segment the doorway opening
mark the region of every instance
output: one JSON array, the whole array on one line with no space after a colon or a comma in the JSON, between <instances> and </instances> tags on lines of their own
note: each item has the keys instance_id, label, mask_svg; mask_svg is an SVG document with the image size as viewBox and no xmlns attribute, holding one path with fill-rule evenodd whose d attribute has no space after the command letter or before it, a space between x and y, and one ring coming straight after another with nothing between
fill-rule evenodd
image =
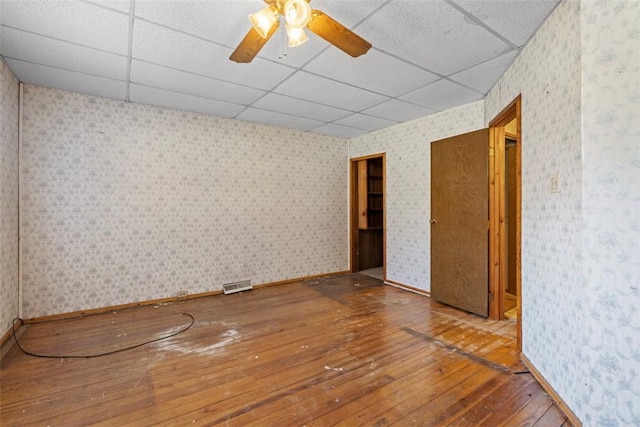
<instances>
[{"instance_id":1,"label":"doorway opening","mask_svg":"<svg viewBox=\"0 0 640 427\"><path fill-rule=\"evenodd\" d=\"M518 293L516 275L516 257L517 239L516 234L517 183L516 176L517 168L516 163L517 139L516 119L513 119L505 128L505 236L504 240L506 257L505 258L505 268L506 272L505 277L504 302L503 312L506 319L517 319L517 297Z\"/></svg>"},{"instance_id":2,"label":"doorway opening","mask_svg":"<svg viewBox=\"0 0 640 427\"><path fill-rule=\"evenodd\" d=\"M385 250L385 153L353 159L350 164L351 188L351 247L350 268L351 272L361 272L365 271L370 275L385 281L386 277Z\"/></svg>"},{"instance_id":3,"label":"doorway opening","mask_svg":"<svg viewBox=\"0 0 640 427\"><path fill-rule=\"evenodd\" d=\"M521 150L521 97L519 96L490 122L489 145L490 158L489 167L490 186L489 191L489 281L490 295L494 295L489 304L489 317L493 319L517 318L517 339L518 351L522 349L521 324L522 312L521 289L521 177L522 173Z\"/></svg>"}]
</instances>

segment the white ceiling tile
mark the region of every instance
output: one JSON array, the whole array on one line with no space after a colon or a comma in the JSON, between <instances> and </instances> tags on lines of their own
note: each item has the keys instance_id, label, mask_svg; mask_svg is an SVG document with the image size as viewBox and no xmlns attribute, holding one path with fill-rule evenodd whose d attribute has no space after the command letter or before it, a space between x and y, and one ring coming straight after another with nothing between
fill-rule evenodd
<instances>
[{"instance_id":1,"label":"white ceiling tile","mask_svg":"<svg viewBox=\"0 0 640 427\"><path fill-rule=\"evenodd\" d=\"M130 100L133 102L158 106L224 117L234 117L242 111L245 107L238 105L194 96L147 87L135 84L131 84L130 91Z\"/></svg>"},{"instance_id":2,"label":"white ceiling tile","mask_svg":"<svg viewBox=\"0 0 640 427\"><path fill-rule=\"evenodd\" d=\"M436 110L444 110L475 101L483 98L483 95L452 82L444 79L438 81L401 97L403 100L417 104Z\"/></svg>"},{"instance_id":3,"label":"white ceiling tile","mask_svg":"<svg viewBox=\"0 0 640 427\"><path fill-rule=\"evenodd\" d=\"M364 130L363 130L340 125L332 123L329 123L312 130L313 132L326 135L343 138L351 138L363 135L369 132Z\"/></svg>"},{"instance_id":4,"label":"white ceiling tile","mask_svg":"<svg viewBox=\"0 0 640 427\"><path fill-rule=\"evenodd\" d=\"M123 81L127 79L127 57L81 46L9 28L2 26L0 30L0 37L2 41L1 54L6 57L64 69Z\"/></svg>"},{"instance_id":5,"label":"white ceiling tile","mask_svg":"<svg viewBox=\"0 0 640 427\"><path fill-rule=\"evenodd\" d=\"M228 59L233 50L213 43L136 19L134 27L133 57L148 62L190 72L256 88L268 90L274 87L292 73L295 69L275 63L256 58L249 64L238 64Z\"/></svg>"},{"instance_id":6,"label":"white ceiling tile","mask_svg":"<svg viewBox=\"0 0 640 427\"><path fill-rule=\"evenodd\" d=\"M129 13L131 1L129 0L83 0L81 1L99 6L117 10L125 13ZM141 0L137 0L135 4L139 4Z\"/></svg>"},{"instance_id":7,"label":"white ceiling tile","mask_svg":"<svg viewBox=\"0 0 640 427\"><path fill-rule=\"evenodd\" d=\"M255 1L219 0L214 1L192 0L183 0L178 2L174 0L137 0L135 7L135 16L156 23L190 34L231 47L238 43L244 36L251 26L248 15L257 11L266 6L262 1Z\"/></svg>"},{"instance_id":8,"label":"white ceiling tile","mask_svg":"<svg viewBox=\"0 0 640 427\"><path fill-rule=\"evenodd\" d=\"M290 115L281 113L253 108L247 108L235 118L241 120L268 124L276 126L296 129L305 131L309 131L322 125L324 122Z\"/></svg>"},{"instance_id":9,"label":"white ceiling tile","mask_svg":"<svg viewBox=\"0 0 640 427\"><path fill-rule=\"evenodd\" d=\"M445 2L425 1L396 1L390 3L363 24L357 28L362 36L376 40L376 48L393 55L401 57L429 70L444 75L449 75L504 53L510 48L504 41L470 20L461 12Z\"/></svg>"},{"instance_id":10,"label":"white ceiling tile","mask_svg":"<svg viewBox=\"0 0 640 427\"><path fill-rule=\"evenodd\" d=\"M289 97L273 93L269 93L252 105L265 110L270 110L327 122L333 121L352 114L350 111L340 109Z\"/></svg>"},{"instance_id":11,"label":"white ceiling tile","mask_svg":"<svg viewBox=\"0 0 640 427\"><path fill-rule=\"evenodd\" d=\"M450 79L463 84L478 91L486 94L504 73L514 60L519 51L515 50L508 53L456 74L450 76Z\"/></svg>"},{"instance_id":12,"label":"white ceiling tile","mask_svg":"<svg viewBox=\"0 0 640 427\"><path fill-rule=\"evenodd\" d=\"M247 87L164 67L133 59L131 66L131 82L172 91L243 105L249 105L263 96L266 92L261 90Z\"/></svg>"},{"instance_id":13,"label":"white ceiling tile","mask_svg":"<svg viewBox=\"0 0 640 427\"><path fill-rule=\"evenodd\" d=\"M16 75L21 82L70 91L109 98L123 100L126 98L126 82L78 73L6 58L6 61L10 68Z\"/></svg>"},{"instance_id":14,"label":"white ceiling tile","mask_svg":"<svg viewBox=\"0 0 640 427\"><path fill-rule=\"evenodd\" d=\"M124 55L128 53L128 37L129 19L127 15L119 12L109 10L90 4L77 1L33 0L22 1L10 0L2 0L0 4L1 9L0 18L1 23L21 30L59 39L77 44Z\"/></svg>"},{"instance_id":15,"label":"white ceiling tile","mask_svg":"<svg viewBox=\"0 0 640 427\"><path fill-rule=\"evenodd\" d=\"M327 77L338 80L369 90L374 91L390 96L398 96L437 80L438 76L409 63L376 50L372 49L365 55L353 58L338 49L328 49L303 68L306 70Z\"/></svg>"},{"instance_id":16,"label":"white ceiling tile","mask_svg":"<svg viewBox=\"0 0 640 427\"><path fill-rule=\"evenodd\" d=\"M258 56L265 59L277 61L279 63L297 68L301 67L312 59L328 46L327 42L307 30L308 38L307 42L299 46L291 48L286 46L286 38L283 25L268 42L259 53ZM234 46L241 42L241 37Z\"/></svg>"},{"instance_id":17,"label":"white ceiling tile","mask_svg":"<svg viewBox=\"0 0 640 427\"><path fill-rule=\"evenodd\" d=\"M393 99L363 111L363 113L374 116L397 121L398 122L404 122L426 116L437 112L435 110L407 102L397 99Z\"/></svg>"},{"instance_id":18,"label":"white ceiling tile","mask_svg":"<svg viewBox=\"0 0 640 427\"><path fill-rule=\"evenodd\" d=\"M485 0L453 0L457 4L519 47L524 45L549 14L558 4L559 0L527 0L507 1Z\"/></svg>"},{"instance_id":19,"label":"white ceiling tile","mask_svg":"<svg viewBox=\"0 0 640 427\"><path fill-rule=\"evenodd\" d=\"M339 120L335 121L335 124L343 125L369 131L374 131L397 124L397 122L384 119L376 117L369 116L364 114L357 113Z\"/></svg>"},{"instance_id":20,"label":"white ceiling tile","mask_svg":"<svg viewBox=\"0 0 640 427\"><path fill-rule=\"evenodd\" d=\"M346 1L324 0L313 0L310 4L312 9L320 10L348 28L358 33L358 31L354 30L354 26L377 9L390 0L350 0Z\"/></svg>"},{"instance_id":21,"label":"white ceiling tile","mask_svg":"<svg viewBox=\"0 0 640 427\"><path fill-rule=\"evenodd\" d=\"M274 90L274 92L323 104L356 112L382 102L388 99L387 97L357 88L338 82L304 72L299 71L284 82Z\"/></svg>"}]
</instances>

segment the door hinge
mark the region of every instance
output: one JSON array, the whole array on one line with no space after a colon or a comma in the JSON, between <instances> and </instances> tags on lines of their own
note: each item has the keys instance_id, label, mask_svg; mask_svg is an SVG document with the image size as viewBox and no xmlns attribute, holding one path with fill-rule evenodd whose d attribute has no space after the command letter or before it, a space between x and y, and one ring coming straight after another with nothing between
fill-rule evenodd
<instances>
[{"instance_id":1,"label":"door hinge","mask_svg":"<svg viewBox=\"0 0 640 427\"><path fill-rule=\"evenodd\" d=\"M495 156L495 152L494 148L490 147L488 150L489 157L491 157Z\"/></svg>"},{"instance_id":2,"label":"door hinge","mask_svg":"<svg viewBox=\"0 0 640 427\"><path fill-rule=\"evenodd\" d=\"M490 293L489 292L488 297L489 302L493 302L495 298L494 299L495 295L494 293Z\"/></svg>"}]
</instances>

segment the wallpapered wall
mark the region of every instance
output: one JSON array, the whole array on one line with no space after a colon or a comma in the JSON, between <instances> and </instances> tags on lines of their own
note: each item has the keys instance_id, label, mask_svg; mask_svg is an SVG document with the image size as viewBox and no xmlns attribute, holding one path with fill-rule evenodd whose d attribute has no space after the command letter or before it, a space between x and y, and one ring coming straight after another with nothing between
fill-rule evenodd
<instances>
[{"instance_id":1,"label":"wallpapered wall","mask_svg":"<svg viewBox=\"0 0 640 427\"><path fill-rule=\"evenodd\" d=\"M522 92L522 154L523 158L522 245L523 351L585 425L611 426L640 425L640 383L638 370L640 339L639 257L640 227L640 165L638 121L640 110L638 22L640 4L636 0L611 2L571 1L560 4L485 100L487 123ZM556 172L560 179L560 193L550 193L549 179Z\"/></svg>"},{"instance_id":2,"label":"wallpapered wall","mask_svg":"<svg viewBox=\"0 0 640 427\"><path fill-rule=\"evenodd\" d=\"M353 139L348 146L342 140L205 116L119 102L29 86L25 88L25 131L23 181L25 316L30 317L171 296L183 288L192 293L219 289L221 283L248 278L259 283L347 269L347 159L386 151L387 155L387 275L390 280L429 290L430 141L482 128L518 95L522 93L523 179L523 351L586 425L640 425L640 380L638 374L640 338L640 224L639 81L640 67L637 34L640 3L634 0L602 2L568 0L561 3L483 102L477 102ZM17 81L1 63L1 111L2 283L0 303L4 328L17 309ZM551 194L548 181L558 173L561 192Z\"/></svg>"},{"instance_id":3,"label":"wallpapered wall","mask_svg":"<svg viewBox=\"0 0 640 427\"><path fill-rule=\"evenodd\" d=\"M582 325L581 295L583 286L581 270L581 198L582 170L581 166L580 101L580 4L576 1L567 1L560 4L486 98L486 118L488 123L517 96L522 93L522 296L523 352L575 412L580 410L580 399L584 386L579 335ZM559 174L560 193L550 193L550 181L552 174Z\"/></svg>"},{"instance_id":4,"label":"wallpapered wall","mask_svg":"<svg viewBox=\"0 0 640 427\"><path fill-rule=\"evenodd\" d=\"M19 315L18 304L18 180L18 146L19 82L1 59L0 62L0 336L11 328L11 320Z\"/></svg>"},{"instance_id":5,"label":"wallpapered wall","mask_svg":"<svg viewBox=\"0 0 640 427\"><path fill-rule=\"evenodd\" d=\"M584 322L581 339L585 382L581 403L585 425L640 425L640 32L640 3L636 0L611 2L586 1L581 6L582 74L582 137L583 167L582 171L583 213L583 272L584 290L581 300Z\"/></svg>"},{"instance_id":6,"label":"wallpapered wall","mask_svg":"<svg viewBox=\"0 0 640 427\"><path fill-rule=\"evenodd\" d=\"M175 296L180 289L192 294L220 290L223 283L247 279L257 284L346 270L348 266L347 145L344 140L261 125L98 98L27 85L24 90L22 194L24 317L31 317Z\"/></svg>"},{"instance_id":7,"label":"wallpapered wall","mask_svg":"<svg viewBox=\"0 0 640 427\"><path fill-rule=\"evenodd\" d=\"M430 142L483 128L484 112L484 101L479 101L355 138L350 141L350 159L377 153L386 152L386 253L387 279L399 283L430 291Z\"/></svg>"}]
</instances>

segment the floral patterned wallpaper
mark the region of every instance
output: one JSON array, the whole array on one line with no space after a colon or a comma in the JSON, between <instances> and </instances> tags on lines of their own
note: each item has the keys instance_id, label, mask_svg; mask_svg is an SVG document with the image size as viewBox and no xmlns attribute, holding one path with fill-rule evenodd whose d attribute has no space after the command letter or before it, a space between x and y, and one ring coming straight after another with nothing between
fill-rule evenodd
<instances>
[{"instance_id":1,"label":"floral patterned wallpaper","mask_svg":"<svg viewBox=\"0 0 640 427\"><path fill-rule=\"evenodd\" d=\"M429 291L430 141L482 128L518 95L522 93L523 207L523 352L586 425L640 425L640 224L639 81L638 22L640 3L635 0L584 1L566 0L559 5L484 100L346 141L310 134L27 86L25 90L23 190L25 315L30 317L171 296L183 289L193 293L219 289L224 282L249 278L257 284L348 268L347 159L386 151L387 155L387 278ZM10 124L17 121L17 81L1 63L2 127L0 142L2 169L2 325L15 315L17 294L17 250L3 236L17 236L17 187L4 185L16 178L17 156L4 155L18 137ZM560 180L560 193L550 193L550 179L556 174Z\"/></svg>"},{"instance_id":2,"label":"floral patterned wallpaper","mask_svg":"<svg viewBox=\"0 0 640 427\"><path fill-rule=\"evenodd\" d=\"M622 426L640 424L640 318L639 310L640 226L639 82L640 78L638 42L639 5L637 1L583 1L567 0L560 4L485 99L487 123L518 95L522 94L522 153L523 159L522 242L523 351L585 425ZM560 193L550 193L550 179L556 173L560 179Z\"/></svg>"},{"instance_id":3,"label":"floral patterned wallpaper","mask_svg":"<svg viewBox=\"0 0 640 427\"><path fill-rule=\"evenodd\" d=\"M18 136L19 124L18 120L19 110L19 83L17 79L2 60L0 60L0 337L11 328L11 320L19 315L18 258L19 251L18 244L18 185L19 161Z\"/></svg>"},{"instance_id":4,"label":"floral patterned wallpaper","mask_svg":"<svg viewBox=\"0 0 640 427\"><path fill-rule=\"evenodd\" d=\"M479 101L375 132L350 140L350 158L356 158L372 154L386 152L386 158L386 274L388 280L425 290L430 290L430 142L479 129L484 126L484 101Z\"/></svg>"},{"instance_id":5,"label":"floral patterned wallpaper","mask_svg":"<svg viewBox=\"0 0 640 427\"><path fill-rule=\"evenodd\" d=\"M582 327L581 301L576 297L582 293L581 222L581 203L582 181L580 124L581 120L580 87L580 4L576 1L565 1L558 6L506 73L488 95L486 119L490 121L516 97L522 93L522 298L523 352L572 409L579 413L581 391L584 387L581 368L581 345L578 333ZM551 192L550 180L556 173L559 178L559 193Z\"/></svg>"},{"instance_id":6,"label":"floral patterned wallpaper","mask_svg":"<svg viewBox=\"0 0 640 427\"><path fill-rule=\"evenodd\" d=\"M347 143L342 139L214 117L116 101L27 85L24 90L22 194L24 317L33 317L174 296L182 289L192 294L220 290L223 283L248 279L257 284L346 270L348 266L348 226Z\"/></svg>"},{"instance_id":7,"label":"floral patterned wallpaper","mask_svg":"<svg viewBox=\"0 0 640 427\"><path fill-rule=\"evenodd\" d=\"M581 6L582 76L582 110L583 280L584 286L582 302L584 325L581 339L585 378L589 378L581 399L582 415L586 425L611 426L640 425L640 3L636 0L603 2L586 1Z\"/></svg>"}]
</instances>

